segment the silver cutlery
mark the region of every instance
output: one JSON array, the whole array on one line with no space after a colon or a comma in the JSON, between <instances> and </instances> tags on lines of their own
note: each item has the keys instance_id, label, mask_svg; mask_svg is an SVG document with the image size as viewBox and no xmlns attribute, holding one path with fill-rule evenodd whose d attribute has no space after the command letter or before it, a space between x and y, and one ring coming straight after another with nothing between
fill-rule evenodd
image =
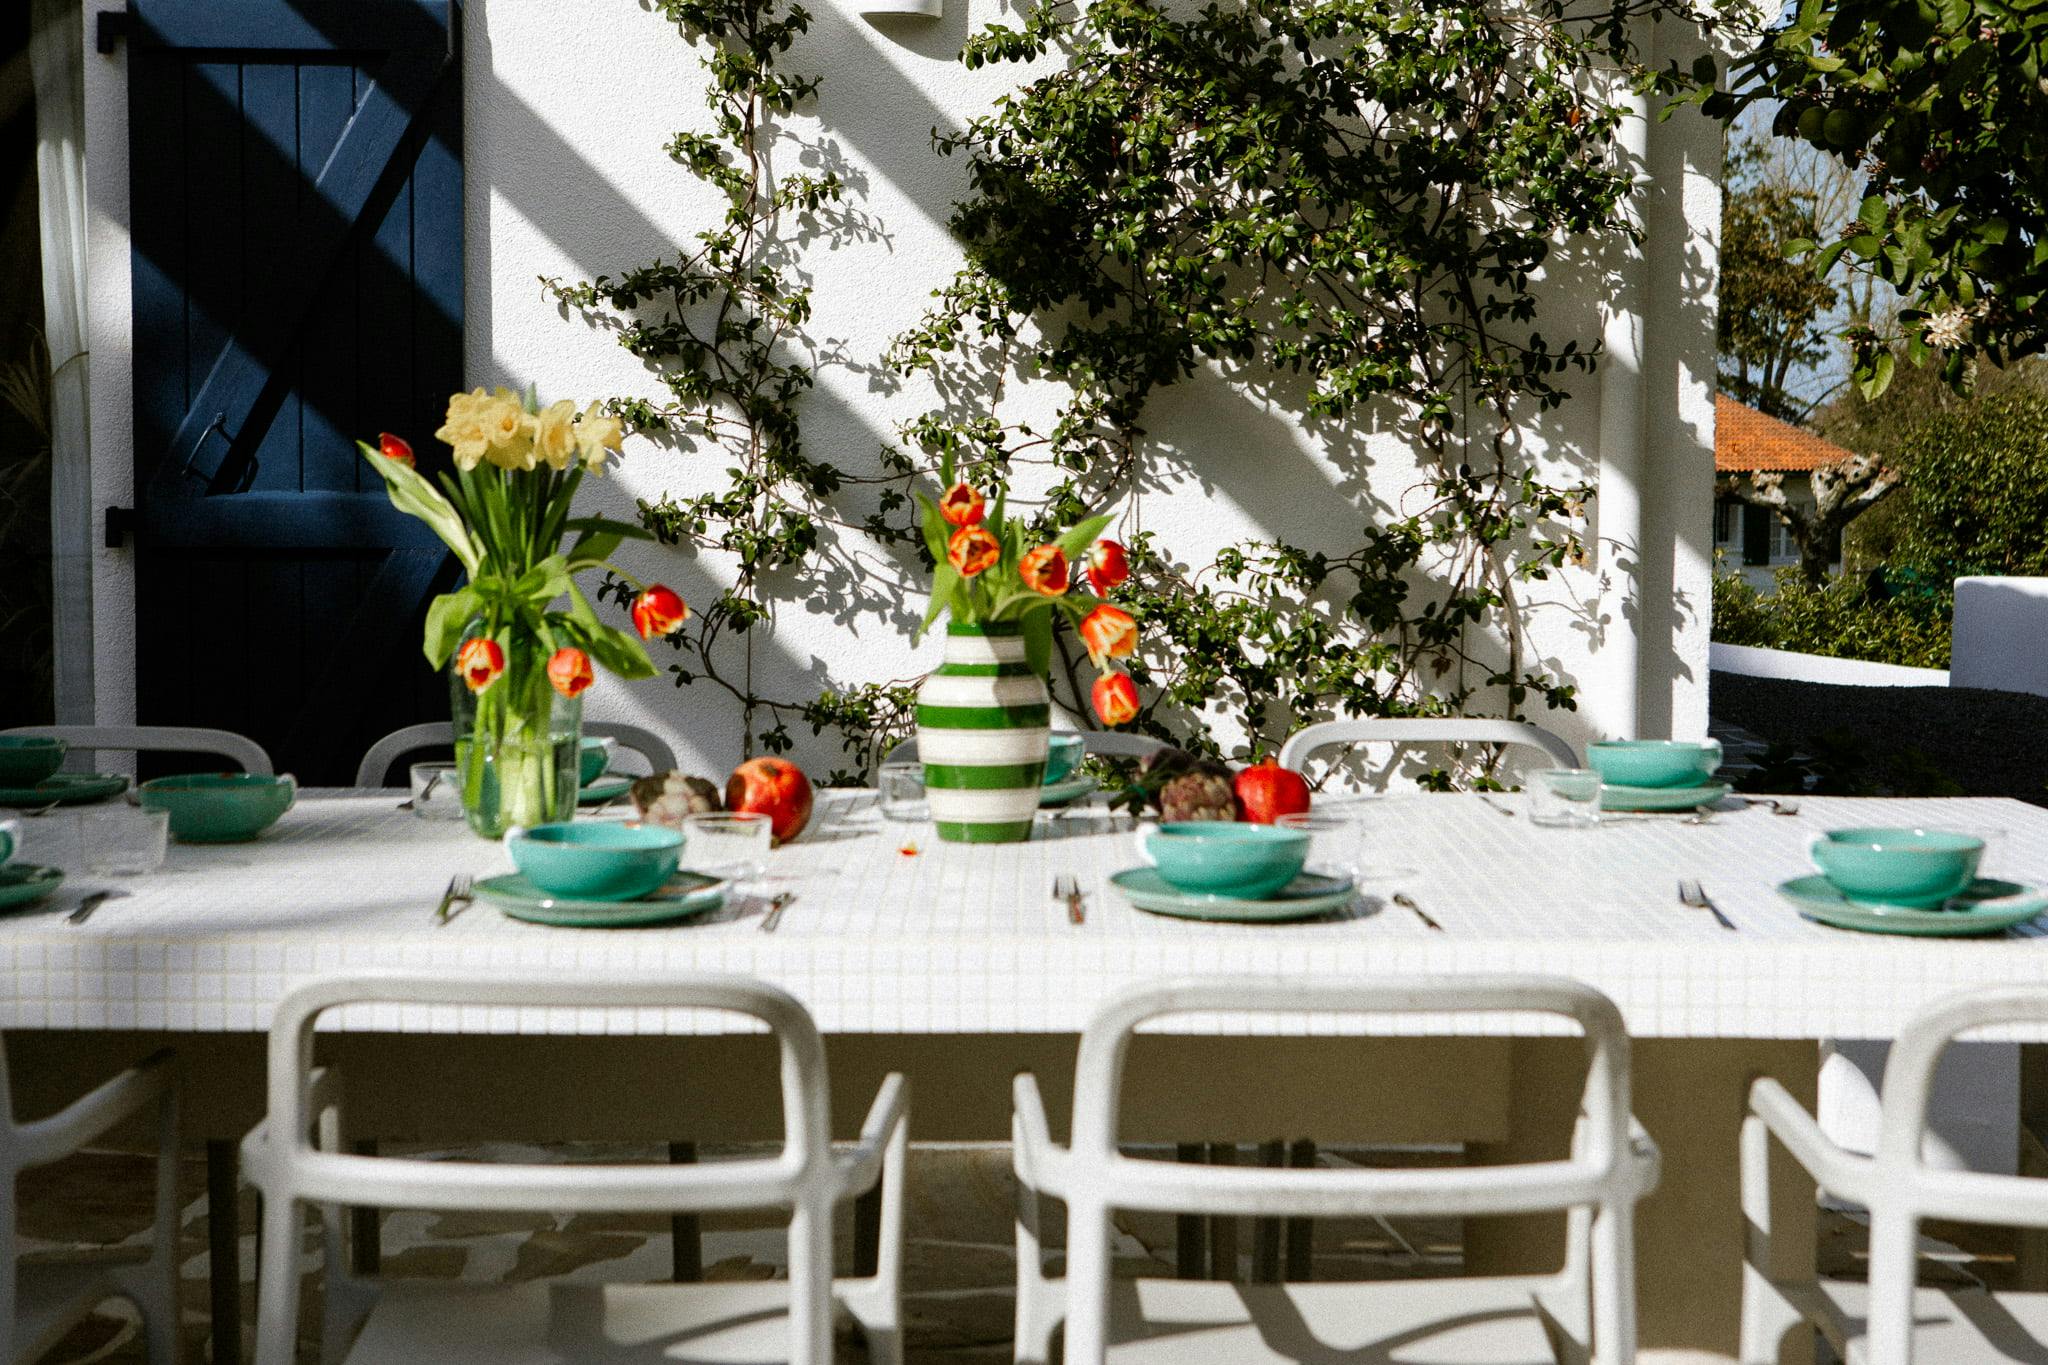
<instances>
[{"instance_id":1,"label":"silver cutlery","mask_svg":"<svg viewBox=\"0 0 2048 1365\"><path fill-rule=\"evenodd\" d=\"M1420 906L1413 898L1402 892L1395 892L1391 898L1393 902L1411 911L1429 930L1442 932L1444 927L1425 911Z\"/></svg>"},{"instance_id":2,"label":"silver cutlery","mask_svg":"<svg viewBox=\"0 0 2048 1365\"><path fill-rule=\"evenodd\" d=\"M86 895L77 907L66 918L67 923L77 925L85 923L102 903L111 899L126 897L131 893L124 890L101 890Z\"/></svg>"},{"instance_id":3,"label":"silver cutlery","mask_svg":"<svg viewBox=\"0 0 2048 1365\"><path fill-rule=\"evenodd\" d=\"M1748 797L1740 796L1736 798L1748 806L1769 806L1774 814L1782 816L1794 816L1798 814L1800 806L1797 800L1765 797Z\"/></svg>"},{"instance_id":4,"label":"silver cutlery","mask_svg":"<svg viewBox=\"0 0 2048 1365\"><path fill-rule=\"evenodd\" d=\"M458 903L466 906L474 900L473 879L469 874L457 874L452 876L435 912L434 918L436 925L445 924L452 919L451 908Z\"/></svg>"},{"instance_id":5,"label":"silver cutlery","mask_svg":"<svg viewBox=\"0 0 2048 1365\"><path fill-rule=\"evenodd\" d=\"M761 932L770 933L776 931L785 908L796 898L794 892L785 891L777 893L772 899L767 911L759 926Z\"/></svg>"},{"instance_id":6,"label":"silver cutlery","mask_svg":"<svg viewBox=\"0 0 2048 1365\"><path fill-rule=\"evenodd\" d=\"M1680 879L1677 888L1680 901L1691 908L1708 910L1723 928L1732 931L1738 927L1724 915L1706 893L1701 883L1694 879Z\"/></svg>"},{"instance_id":7,"label":"silver cutlery","mask_svg":"<svg viewBox=\"0 0 2048 1365\"><path fill-rule=\"evenodd\" d=\"M1488 808L1509 818L1513 818L1516 814L1513 808L1497 802L1491 797L1481 793L1480 799Z\"/></svg>"},{"instance_id":8,"label":"silver cutlery","mask_svg":"<svg viewBox=\"0 0 2048 1365\"><path fill-rule=\"evenodd\" d=\"M416 801L423 800L430 796L444 775L440 770L431 772L425 784L417 794L398 804L397 809L409 811L415 809Z\"/></svg>"},{"instance_id":9,"label":"silver cutlery","mask_svg":"<svg viewBox=\"0 0 2048 1365\"><path fill-rule=\"evenodd\" d=\"M1055 877L1052 886L1053 899L1065 901L1070 924L1079 925L1085 923L1085 906L1078 880L1071 874L1061 874Z\"/></svg>"}]
</instances>

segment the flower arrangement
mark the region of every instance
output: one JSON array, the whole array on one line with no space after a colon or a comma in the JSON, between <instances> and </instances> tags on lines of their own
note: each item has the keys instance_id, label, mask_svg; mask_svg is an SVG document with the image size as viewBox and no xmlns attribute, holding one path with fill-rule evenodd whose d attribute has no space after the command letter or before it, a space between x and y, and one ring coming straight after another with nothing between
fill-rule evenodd
<instances>
[{"instance_id":1,"label":"flower arrangement","mask_svg":"<svg viewBox=\"0 0 2048 1365\"><path fill-rule=\"evenodd\" d=\"M628 680L654 675L642 641L674 632L689 616L681 596L659 584L642 587L630 607L635 633L603 623L572 575L601 568L640 588L608 559L627 539L652 539L640 525L570 514L574 495L585 475L599 475L621 444L621 423L592 404L580 411L567 399L542 407L530 396L480 389L451 396L444 425L434 434L453 451L453 469L428 480L405 439L385 433L376 447L357 443L398 509L420 519L450 548L466 572L466 583L430 603L422 642L426 659L438 669L453 661L458 760L471 827L494 838L508 826L565 818L574 808L581 696L594 683L596 666Z\"/></svg>"},{"instance_id":2,"label":"flower arrangement","mask_svg":"<svg viewBox=\"0 0 2048 1365\"><path fill-rule=\"evenodd\" d=\"M1024 640L1026 659L1039 678L1045 677L1050 663L1053 612L1064 613L1073 624L1100 676L1091 690L1091 702L1104 725L1117 726L1135 718L1140 706L1130 675L1108 665L1134 654L1138 636L1134 617L1101 597L1129 577L1128 554L1118 542L1100 537L1113 518L1103 514L1084 519L1053 540L1035 545L1024 522L1006 516L1004 494L991 505L983 491L955 477L950 460L940 470L950 485L936 501L920 492L923 534L935 566L929 607L919 631L929 630L942 614L965 627L1013 622ZM1085 577L1089 592L1075 590L1080 577Z\"/></svg>"}]
</instances>

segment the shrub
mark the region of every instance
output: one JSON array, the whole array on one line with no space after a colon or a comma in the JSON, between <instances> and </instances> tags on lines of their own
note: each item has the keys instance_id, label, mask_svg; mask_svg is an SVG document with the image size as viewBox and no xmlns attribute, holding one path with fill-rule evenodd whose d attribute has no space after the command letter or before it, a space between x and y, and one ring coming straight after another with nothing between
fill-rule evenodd
<instances>
[{"instance_id":1,"label":"shrub","mask_svg":"<svg viewBox=\"0 0 2048 1365\"><path fill-rule=\"evenodd\" d=\"M1737 573L1717 574L1714 581L1712 638L1719 642L1918 667L1948 668L1950 652L1950 594L1934 592L1874 596L1867 582L1841 577L1816 590L1802 582L1795 570L1780 571L1775 592L1762 595Z\"/></svg>"},{"instance_id":2,"label":"shrub","mask_svg":"<svg viewBox=\"0 0 2048 1365\"><path fill-rule=\"evenodd\" d=\"M1899 456L1906 472L1906 488L1891 560L1943 581L1970 574L2048 575L2048 399L2032 392L2007 392L1956 409L1937 413L1902 441Z\"/></svg>"}]
</instances>

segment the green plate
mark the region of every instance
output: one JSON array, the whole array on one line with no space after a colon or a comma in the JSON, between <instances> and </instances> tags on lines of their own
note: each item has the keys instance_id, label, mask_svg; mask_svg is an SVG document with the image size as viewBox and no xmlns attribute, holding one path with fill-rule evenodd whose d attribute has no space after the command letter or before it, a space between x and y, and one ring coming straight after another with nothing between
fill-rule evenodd
<instances>
[{"instance_id":1,"label":"green plate","mask_svg":"<svg viewBox=\"0 0 2048 1365\"><path fill-rule=\"evenodd\" d=\"M1782 882L1777 891L1797 906L1805 918L1834 927L1866 932L1920 936L1965 936L1995 933L2029 921L2048 909L2048 891L2011 882L1980 878L1938 910L1852 901L1822 875L1811 875Z\"/></svg>"},{"instance_id":2,"label":"green plate","mask_svg":"<svg viewBox=\"0 0 2048 1365\"><path fill-rule=\"evenodd\" d=\"M38 807L54 804L71 805L97 801L121 794L127 789L130 780L123 774L57 773L32 788L0 788L0 806Z\"/></svg>"},{"instance_id":3,"label":"green plate","mask_svg":"<svg viewBox=\"0 0 2048 1365\"><path fill-rule=\"evenodd\" d=\"M1153 867L1140 867L1113 874L1109 881L1138 909L1179 918L1244 923L1276 923L1318 917L1346 907L1352 898L1354 888L1351 879L1304 872L1273 897L1257 900L1182 891L1167 883Z\"/></svg>"},{"instance_id":4,"label":"green plate","mask_svg":"<svg viewBox=\"0 0 2048 1365\"><path fill-rule=\"evenodd\" d=\"M728 882L702 874L683 871L649 896L627 901L599 901L550 896L518 873L485 878L475 883L475 891L510 917L535 923L568 927L627 927L672 921L713 910L723 905Z\"/></svg>"},{"instance_id":5,"label":"green plate","mask_svg":"<svg viewBox=\"0 0 2048 1365\"><path fill-rule=\"evenodd\" d=\"M24 863L11 863L0 867L0 909L8 909L33 903L49 895L59 887L63 880L63 874L58 868Z\"/></svg>"},{"instance_id":6,"label":"green plate","mask_svg":"<svg viewBox=\"0 0 2048 1365\"><path fill-rule=\"evenodd\" d=\"M1602 789L1602 810L1632 812L1688 811L1715 804L1729 795L1732 787L1726 782L1711 782L1705 784L1685 787L1655 788L1605 784Z\"/></svg>"},{"instance_id":7,"label":"green plate","mask_svg":"<svg viewBox=\"0 0 2048 1365\"><path fill-rule=\"evenodd\" d=\"M1098 783L1091 775L1076 773L1056 782L1043 785L1039 802L1040 808L1054 808L1066 806L1091 794L1098 789Z\"/></svg>"},{"instance_id":8,"label":"green plate","mask_svg":"<svg viewBox=\"0 0 2048 1365\"><path fill-rule=\"evenodd\" d=\"M602 774L596 780L580 788L577 800L579 805L597 804L613 800L627 793L635 779L630 776L615 774Z\"/></svg>"}]
</instances>

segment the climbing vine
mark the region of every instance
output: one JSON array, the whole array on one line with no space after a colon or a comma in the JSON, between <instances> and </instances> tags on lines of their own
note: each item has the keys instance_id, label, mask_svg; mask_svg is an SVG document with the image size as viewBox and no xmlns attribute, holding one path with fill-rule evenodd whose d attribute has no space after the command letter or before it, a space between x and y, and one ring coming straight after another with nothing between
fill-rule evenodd
<instances>
[{"instance_id":1,"label":"climbing vine","mask_svg":"<svg viewBox=\"0 0 2048 1365\"><path fill-rule=\"evenodd\" d=\"M1355 545L1339 552L1272 539L1232 546L1199 568L1175 561L1137 530L1140 569L1119 596L1149 621L1151 698L1140 724L1161 736L1215 746L1208 721L1226 709L1259 746L1318 716L1573 707L1575 689L1536 659L1526 636L1525 585L1583 561L1584 483L1546 478L1516 439L1535 416L1566 401L1568 375L1592 369L1596 347L1539 328L1539 276L1561 241L1584 245L1623 232L1628 176L1612 152L1620 89L1677 80L1646 69L1626 41L1631 19L1669 6L1607 7L1590 17L1558 2L1503 7L1480 0L1219 0L1181 17L1147 0L1051 1L969 40L967 64L1066 58L935 147L968 157L973 192L952 217L968 263L891 355L900 369L934 374L943 402L905 429L918 445L978 462L992 482L1034 462L1053 469L1048 515L1127 497L1134 527L1165 459L1143 424L1148 400L1165 388L1217 370L1258 397L1292 406L1338 447L1366 411L1397 414L1425 472L1379 517L1362 506ZM1058 415L1042 426L1003 415L1017 378L1062 386Z\"/></svg>"},{"instance_id":2,"label":"climbing vine","mask_svg":"<svg viewBox=\"0 0 2048 1365\"><path fill-rule=\"evenodd\" d=\"M933 133L937 153L966 159L971 190L950 219L967 263L886 357L900 375L928 375L938 398L862 478L804 454L796 409L811 383L808 286L794 262L788 223L844 214L837 175L769 173L774 124L819 88L778 64L809 18L784 0L662 0L661 11L707 49L712 132L678 134L669 148L681 166L724 193L725 216L686 250L620 276L545 285L564 304L605 320L659 375L668 399L615 405L634 427L728 458L726 481L710 492L642 505L642 518L665 542L729 556L733 581L679 639L678 684L712 683L740 701L753 743L788 748L792 723L838 732L858 771L907 726L908 680L780 700L755 690L749 632L816 569L825 526L921 555L905 493L944 459L975 481L1034 497L1046 527L1119 504L1136 571L1116 596L1147 619L1151 650L1132 670L1149 686L1141 728L1214 751L1233 738L1211 727L1226 712L1259 748L1322 714L1433 714L1573 707L1576 694L1527 639L1528 586L1582 562L1586 483L1526 450L1521 438L1596 363L1597 345L1540 325L1544 273L1564 243L1582 251L1628 231L1622 204L1632 182L1613 149L1623 89L1680 83L1648 69L1629 41L1638 18L1680 13L1681 0L1624 0L1581 11L1560 0L1215 0L1193 13L1140 0L1049 1L972 36L961 56L970 67L1062 57L958 131ZM1348 547L1304 545L1277 534L1186 563L1145 528L1145 502L1186 472L1146 425L1150 400L1197 375L1299 416L1366 490ZM1374 486L1357 430L1369 422L1400 434L1423 470L1408 488ZM1074 642L1059 640L1054 689L1076 704ZM839 510L860 483L866 512Z\"/></svg>"}]
</instances>

